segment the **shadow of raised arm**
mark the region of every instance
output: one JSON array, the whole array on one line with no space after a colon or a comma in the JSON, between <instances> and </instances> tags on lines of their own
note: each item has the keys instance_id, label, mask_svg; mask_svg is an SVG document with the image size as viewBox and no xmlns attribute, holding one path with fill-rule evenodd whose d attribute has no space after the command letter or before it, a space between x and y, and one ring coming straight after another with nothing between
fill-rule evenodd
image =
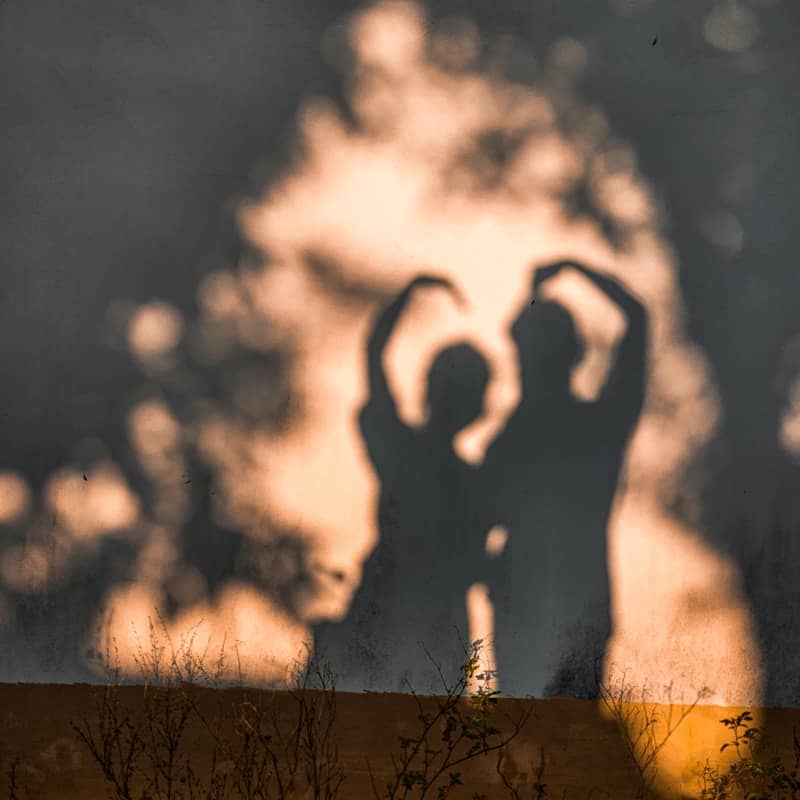
<instances>
[{"instance_id":1,"label":"shadow of raised arm","mask_svg":"<svg viewBox=\"0 0 800 800\"><path fill-rule=\"evenodd\" d=\"M426 287L442 287L447 289L462 303L462 296L447 278L428 275L421 275L413 279L389 304L378 316L367 343L367 363L369 396L359 415L359 425L373 464L381 471L392 457L392 450L402 439L409 428L400 418L383 366L384 353L389 340L413 293L418 289Z\"/></svg>"},{"instance_id":2,"label":"shadow of raised arm","mask_svg":"<svg viewBox=\"0 0 800 800\"><path fill-rule=\"evenodd\" d=\"M533 290L535 296L543 283L564 270L572 269L585 277L616 305L625 316L627 324L626 330L617 348L613 369L598 400L599 403L621 393L623 376L630 376L629 394L632 407L631 412L637 414L643 404L647 345L647 312L642 302L618 281L608 274L572 260L562 260L534 269Z\"/></svg>"},{"instance_id":3,"label":"shadow of raised arm","mask_svg":"<svg viewBox=\"0 0 800 800\"><path fill-rule=\"evenodd\" d=\"M620 284L616 279L605 273L587 266L577 261L563 260L537 268L534 273L533 284L534 294L538 291L542 284L563 270L571 269L583 275L589 280L624 312L630 324L637 326L645 320L645 310L639 299Z\"/></svg>"}]
</instances>

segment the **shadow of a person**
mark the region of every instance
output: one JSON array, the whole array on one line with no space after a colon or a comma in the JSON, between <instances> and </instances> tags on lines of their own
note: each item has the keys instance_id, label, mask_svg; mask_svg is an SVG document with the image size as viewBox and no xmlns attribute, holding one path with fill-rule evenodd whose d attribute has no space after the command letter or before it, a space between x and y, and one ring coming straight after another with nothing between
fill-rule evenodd
<instances>
[{"instance_id":1,"label":"shadow of a person","mask_svg":"<svg viewBox=\"0 0 800 800\"><path fill-rule=\"evenodd\" d=\"M593 402L578 401L570 391L570 374L583 352L571 316L562 305L547 301L529 303L513 323L512 332L520 363L522 398L500 435L490 446L484 464L484 491L493 508L494 523L507 529L507 545L490 569L488 581L495 614L494 639L499 685L504 694L596 696L596 668L602 661L611 626L606 530L628 439L639 417L644 397L646 345L646 313L642 305L613 279L577 262L563 261L536 269L533 280L533 291L562 270L571 269L581 273L617 305L626 317L627 328L617 348L613 367L599 397Z\"/></svg>"},{"instance_id":2,"label":"shadow of a person","mask_svg":"<svg viewBox=\"0 0 800 800\"><path fill-rule=\"evenodd\" d=\"M487 520L476 469L462 460L453 449L453 437L482 414L489 372L485 359L465 342L445 348L437 355L427 377L428 422L420 428L410 427L400 419L383 367L384 350L412 294L423 285L452 288L446 280L421 276L410 283L380 315L368 342L369 399L359 414L359 425L366 448L380 482L378 513L379 541L365 565L363 578L345 622L320 626L316 633L317 650L340 675L339 687L346 689L413 689L420 692L442 692L437 664L447 679L454 678L463 659L462 639L467 633L466 591L480 573Z\"/></svg>"}]
</instances>

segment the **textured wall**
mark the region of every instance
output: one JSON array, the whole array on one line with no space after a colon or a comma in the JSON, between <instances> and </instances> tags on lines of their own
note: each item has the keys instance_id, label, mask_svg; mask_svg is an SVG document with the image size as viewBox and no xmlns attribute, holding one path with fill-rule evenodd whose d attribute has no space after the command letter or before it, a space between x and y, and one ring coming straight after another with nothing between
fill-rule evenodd
<instances>
[{"instance_id":1,"label":"textured wall","mask_svg":"<svg viewBox=\"0 0 800 800\"><path fill-rule=\"evenodd\" d=\"M798 421L795 238L797 116L793 105L796 11L786 2L580 2L383 4L352 18L356 3L226 3L8 3L0 5L0 51L3 165L1 338L5 379L0 428L0 679L38 681L96 679L109 659L135 674L138 654L155 640L227 655L228 668L254 682L277 680L312 645L330 658L347 689L437 689L432 659L449 671L460 659L459 638L486 637L485 661L506 693L592 695L598 680L644 683L656 699L790 705L800 702L795 626ZM445 281L403 292L412 279L429 274Z\"/></svg>"}]
</instances>

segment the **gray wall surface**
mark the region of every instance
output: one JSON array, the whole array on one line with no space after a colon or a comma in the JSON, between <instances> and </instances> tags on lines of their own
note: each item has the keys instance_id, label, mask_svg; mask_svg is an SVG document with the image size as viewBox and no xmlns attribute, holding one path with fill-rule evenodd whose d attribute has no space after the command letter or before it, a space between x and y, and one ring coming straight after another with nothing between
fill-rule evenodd
<instances>
[{"instance_id":1,"label":"gray wall surface","mask_svg":"<svg viewBox=\"0 0 800 800\"><path fill-rule=\"evenodd\" d=\"M426 36L457 12L473 22L440 40L469 44L473 29L489 44L473 74L452 55L438 55L442 88L492 71L505 41L504 77L550 103L556 118L541 141L535 124L515 132L512 112L499 112L476 149L465 151L468 190L449 172L434 211L402 210L430 135L429 163L437 164L447 122L470 108L425 96L418 58L381 27L358 29L354 55L342 56L341 23L360 4L336 1L6 2L0 4L0 146L2 171L0 336L4 389L0 413L0 680L95 681L108 607L144 620L155 613L178 640L196 623L216 642L230 619L252 679L273 680L305 641L314 639L350 689L436 688L421 642L448 669L458 661L458 638L479 630L480 609L491 608L499 686L511 693L592 695L598 660L651 680L653 663L691 690L708 684L720 701L800 704L798 612L800 444L798 317L797 45L800 17L789 0L428 2ZM532 223L530 256L514 225L478 258L480 207L503 208L492 179L511 192L519 143L565 147L580 160L607 135L593 132L589 108L601 109L613 137L637 157L627 177L647 190L644 217L613 205L628 184L603 184L583 161L572 184L552 187L530 206L559 210ZM484 388L506 368L518 396L473 462L452 451L451 438L481 415ZM533 269L564 260L601 295L583 328L568 301L531 294ZM586 330L606 349L610 365L597 399L580 403L569 385ZM409 296L408 314L392 304L414 275L430 272L462 282L474 323L461 324L448 291L426 286ZM326 107L306 105L311 97L327 97L365 144L361 150L327 129ZM427 423L414 425L405 389L430 408ZM483 541L495 525L508 537L501 554ZM622 334L595 321L620 314ZM345 192L351 172L373 177ZM364 87L385 79L386 96Z\"/></svg>"}]
</instances>

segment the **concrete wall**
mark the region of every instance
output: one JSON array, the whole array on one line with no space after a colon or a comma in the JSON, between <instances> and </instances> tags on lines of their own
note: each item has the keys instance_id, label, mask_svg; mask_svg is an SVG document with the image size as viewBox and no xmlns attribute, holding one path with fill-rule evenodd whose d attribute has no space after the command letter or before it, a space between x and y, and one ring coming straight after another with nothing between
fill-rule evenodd
<instances>
[{"instance_id":1,"label":"concrete wall","mask_svg":"<svg viewBox=\"0 0 800 800\"><path fill-rule=\"evenodd\" d=\"M798 422L795 238L797 116L793 107L796 12L787 2L608 2L380 5L357 17L345 2L188 4L7 3L0 7L4 174L1 336L4 368L0 493L0 679L36 681L96 680L109 659L135 675L140 649L157 643L227 652L229 669L254 682L279 681L310 646L329 656L345 689L436 691L439 679L430 659L450 671L460 660L459 638L484 637L486 664L506 694L591 696L600 681L633 680L661 701L792 705L800 701L795 615ZM402 293L414 278L426 273L448 280Z\"/></svg>"}]
</instances>

